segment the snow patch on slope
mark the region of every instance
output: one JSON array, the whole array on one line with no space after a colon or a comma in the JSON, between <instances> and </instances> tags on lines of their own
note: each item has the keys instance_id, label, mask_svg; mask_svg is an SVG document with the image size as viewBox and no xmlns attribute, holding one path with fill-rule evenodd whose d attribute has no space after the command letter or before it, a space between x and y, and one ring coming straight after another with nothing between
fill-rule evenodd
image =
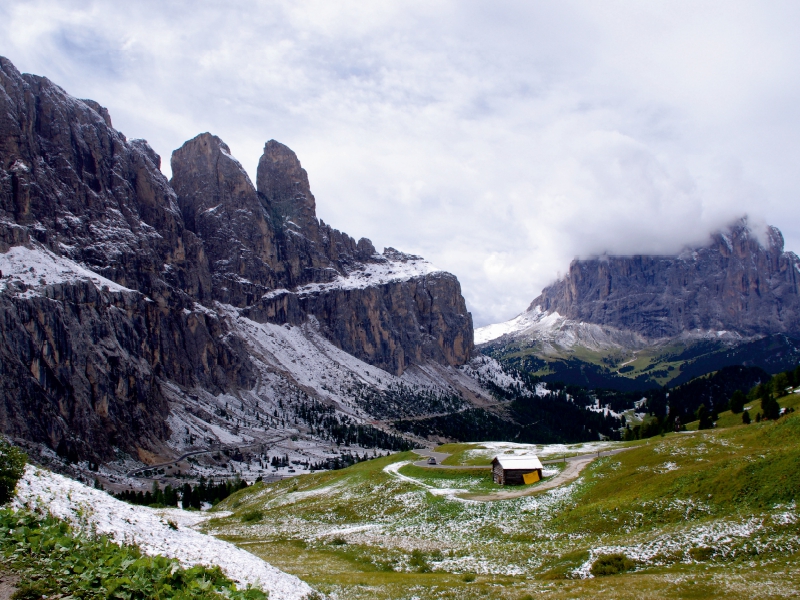
<instances>
[{"instance_id":1,"label":"snow patch on slope","mask_svg":"<svg viewBox=\"0 0 800 600\"><path fill-rule=\"evenodd\" d=\"M363 289L396 281L407 281L414 278L442 271L427 261L417 256L395 253L387 254L392 258L386 258L387 252L382 255L375 255L376 262L361 264L345 276L339 274L332 282L320 283L311 283L291 291L286 289L272 290L263 296L267 299L290 293L305 296L336 289Z\"/></svg>"},{"instance_id":2,"label":"snow patch on slope","mask_svg":"<svg viewBox=\"0 0 800 600\"><path fill-rule=\"evenodd\" d=\"M555 312L548 315L540 310L538 306L530 311L527 311L508 321L489 325L475 329L474 334L474 343L478 345L497 339L505 335L513 335L538 326L539 329L547 329L551 328L561 320L561 316Z\"/></svg>"},{"instance_id":3,"label":"snow patch on slope","mask_svg":"<svg viewBox=\"0 0 800 600\"><path fill-rule=\"evenodd\" d=\"M33 291L48 285L62 283L70 283L81 280L89 280L99 289L106 286L111 292L130 292L131 290L103 277L73 261L56 255L48 250L39 247L33 248L22 246L15 246L10 248L8 252L0 254L0 267L3 277L0 283L0 292L5 291L11 282L19 282L32 289L23 293L23 295L39 295Z\"/></svg>"},{"instance_id":4,"label":"snow patch on slope","mask_svg":"<svg viewBox=\"0 0 800 600\"><path fill-rule=\"evenodd\" d=\"M592 323L578 322L562 316L556 312L549 313L542 310L539 305L507 322L486 326L475 330L475 345L484 344L507 336L512 339L525 338L542 343L543 354L557 354L559 350L570 349L576 346L581 346L592 350L627 349L643 348L649 345L648 341L638 334Z\"/></svg>"},{"instance_id":5,"label":"snow patch on slope","mask_svg":"<svg viewBox=\"0 0 800 600\"><path fill-rule=\"evenodd\" d=\"M28 465L23 478L19 481L14 505L18 508L42 509L79 527L93 525L98 533L109 536L119 543L134 543L150 556L158 554L179 560L184 566L202 565L211 566L218 565L227 576L242 586L250 584L268 591L271 600L301 600L314 590L297 577L283 572L255 556L229 543L187 528L199 524L197 515L177 509L158 510L125 503L100 490L93 489L60 475ZM168 520L178 524L178 530L169 527Z\"/></svg>"}]
</instances>

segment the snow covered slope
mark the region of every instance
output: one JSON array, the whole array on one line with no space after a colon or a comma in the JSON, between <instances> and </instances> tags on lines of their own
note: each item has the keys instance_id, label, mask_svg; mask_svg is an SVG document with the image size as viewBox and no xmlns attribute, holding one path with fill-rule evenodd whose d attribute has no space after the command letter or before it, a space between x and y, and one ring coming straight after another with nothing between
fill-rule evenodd
<instances>
[{"instance_id":1,"label":"snow covered slope","mask_svg":"<svg viewBox=\"0 0 800 600\"><path fill-rule=\"evenodd\" d=\"M34 245L30 248L23 246L14 246L4 253L0 253L0 272L2 276L0 283L0 293L10 287L20 287L21 283L27 290L21 293L27 297L40 294L43 286L62 283L71 283L82 280L91 281L99 289L104 287L113 292L132 292L132 291L66 258L58 256L41 246Z\"/></svg>"},{"instance_id":2,"label":"snow covered slope","mask_svg":"<svg viewBox=\"0 0 800 600\"><path fill-rule=\"evenodd\" d=\"M229 543L191 529L207 516L178 509L155 509L127 504L114 498L105 492L91 488L65 477L29 465L17 486L16 507L44 510L79 527L93 526L99 534L108 535L120 543L136 544L148 555L158 554L179 560L186 567L199 564L209 566L218 565L227 576L242 586L250 584L268 591L271 600L301 600L314 591L305 582L274 567L257 557ZM170 521L178 527L174 529L169 525Z\"/></svg>"},{"instance_id":3,"label":"snow covered slope","mask_svg":"<svg viewBox=\"0 0 800 600\"><path fill-rule=\"evenodd\" d=\"M232 334L244 341L253 368L257 374L255 387L236 393L212 393L200 387L187 388L172 384L162 386L170 405L169 423L172 435L167 442L176 455L224 445L249 448L253 459L227 463L226 467L249 480L271 472L255 454L288 455L290 459L304 463L292 467L299 472L307 472L312 465L338 456L341 450L313 418L322 411L331 418L353 425L368 425L392 433L387 421L402 417L446 412L495 403L484 382L490 381L502 387L517 383L492 359L481 355L459 368L432 363L412 366L398 377L362 361L336 347L320 332L319 325L313 318L299 326L258 323L241 315L241 309L217 304L217 315L222 317ZM214 475L214 468L194 464L193 469L207 476ZM348 451L363 453L364 449L352 443ZM285 475L287 469L279 468L278 474ZM119 470L129 468L126 462Z\"/></svg>"},{"instance_id":4,"label":"snow covered slope","mask_svg":"<svg viewBox=\"0 0 800 600\"><path fill-rule=\"evenodd\" d=\"M485 326L475 330L475 344L479 345L495 341L521 339L539 342L542 346L544 354L554 354L562 350L568 350L576 346L581 346L592 350L635 349L646 347L649 343L644 337L633 332L595 324L575 321L564 317L556 312L544 312L540 306L536 306L506 322Z\"/></svg>"},{"instance_id":5,"label":"snow covered slope","mask_svg":"<svg viewBox=\"0 0 800 600\"><path fill-rule=\"evenodd\" d=\"M421 257L402 253L392 249L386 249L383 254L374 254L371 259L375 262L359 264L345 275L337 275L333 281L320 283L311 283L293 290L281 289L272 290L265 295L266 299L289 293L294 293L301 297L326 291L363 289L392 282L403 281L443 271Z\"/></svg>"}]
</instances>

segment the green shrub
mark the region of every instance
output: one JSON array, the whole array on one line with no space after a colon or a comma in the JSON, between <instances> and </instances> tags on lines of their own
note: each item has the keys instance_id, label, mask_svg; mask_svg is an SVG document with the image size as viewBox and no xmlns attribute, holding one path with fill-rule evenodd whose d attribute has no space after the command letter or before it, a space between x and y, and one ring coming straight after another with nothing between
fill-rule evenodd
<instances>
[{"instance_id":1,"label":"green shrub","mask_svg":"<svg viewBox=\"0 0 800 600\"><path fill-rule=\"evenodd\" d=\"M11 600L41 600L49 591L46 585L39 581L34 582L25 582L21 584L11 597Z\"/></svg>"},{"instance_id":2,"label":"green shrub","mask_svg":"<svg viewBox=\"0 0 800 600\"><path fill-rule=\"evenodd\" d=\"M618 574L632 569L636 564L623 554L619 553L611 554L600 555L593 563L590 570L591 574L595 576L601 576Z\"/></svg>"},{"instance_id":3,"label":"green shrub","mask_svg":"<svg viewBox=\"0 0 800 600\"><path fill-rule=\"evenodd\" d=\"M259 521L263 519L264 515L263 511L259 510L252 510L244 513L241 517L242 522L252 522Z\"/></svg>"},{"instance_id":4,"label":"green shrub","mask_svg":"<svg viewBox=\"0 0 800 600\"><path fill-rule=\"evenodd\" d=\"M27 457L24 452L9 443L4 439L0 438L0 505L4 505L13 498L17 482L23 475Z\"/></svg>"},{"instance_id":5,"label":"green shrub","mask_svg":"<svg viewBox=\"0 0 800 600\"><path fill-rule=\"evenodd\" d=\"M691 558L695 561L700 562L705 561L711 558L714 552L713 548L705 547L694 547L689 550L689 554Z\"/></svg>"},{"instance_id":6,"label":"green shrub","mask_svg":"<svg viewBox=\"0 0 800 600\"><path fill-rule=\"evenodd\" d=\"M476 580L476 575L473 573L468 573L463 575L462 580L463 581L468 583L472 582Z\"/></svg>"},{"instance_id":7,"label":"green shrub","mask_svg":"<svg viewBox=\"0 0 800 600\"><path fill-rule=\"evenodd\" d=\"M410 560L409 561L410 566L416 568L417 572L424 573L428 573L432 570L423 552L418 549L412 551Z\"/></svg>"}]
</instances>

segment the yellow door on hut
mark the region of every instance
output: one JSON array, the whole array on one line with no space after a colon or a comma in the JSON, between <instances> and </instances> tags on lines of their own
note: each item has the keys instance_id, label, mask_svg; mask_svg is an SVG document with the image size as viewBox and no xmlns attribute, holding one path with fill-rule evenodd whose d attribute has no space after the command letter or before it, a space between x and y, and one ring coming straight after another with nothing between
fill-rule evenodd
<instances>
[{"instance_id":1,"label":"yellow door on hut","mask_svg":"<svg viewBox=\"0 0 800 600\"><path fill-rule=\"evenodd\" d=\"M523 480L525 484L531 484L540 481L539 471L532 471L534 472L522 474Z\"/></svg>"}]
</instances>

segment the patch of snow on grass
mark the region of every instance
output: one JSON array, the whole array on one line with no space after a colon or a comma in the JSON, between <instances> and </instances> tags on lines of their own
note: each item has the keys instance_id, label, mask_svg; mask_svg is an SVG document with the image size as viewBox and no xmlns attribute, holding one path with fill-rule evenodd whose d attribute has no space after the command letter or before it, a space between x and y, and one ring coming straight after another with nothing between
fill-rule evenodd
<instances>
[{"instance_id":1,"label":"patch of snow on grass","mask_svg":"<svg viewBox=\"0 0 800 600\"><path fill-rule=\"evenodd\" d=\"M563 444L551 444L543 445L508 442L479 442L480 448L469 450L464 453L466 459L483 458L489 460L498 454L504 454L518 456L533 454L541 458L556 456L576 455L594 453L615 448L619 445L613 442L589 442L569 445Z\"/></svg>"},{"instance_id":2,"label":"patch of snow on grass","mask_svg":"<svg viewBox=\"0 0 800 600\"><path fill-rule=\"evenodd\" d=\"M638 544L601 546L590 549L590 557L572 573L576 576L582 578L592 577L590 571L592 563L602 554L621 553L638 562L644 563L657 564L666 556L683 557L682 562L694 562L688 552L691 548L702 547L713 549L713 553L723 556L732 556L740 544L755 543L757 552L762 552L768 549L769 544L764 545L754 539L758 533L765 531L765 519L753 517L739 521L722 520L714 522L688 526L677 531L668 533ZM792 544L796 547L797 540Z\"/></svg>"},{"instance_id":3,"label":"patch of snow on grass","mask_svg":"<svg viewBox=\"0 0 800 600\"><path fill-rule=\"evenodd\" d=\"M655 471L662 474L665 473L676 470L679 468L677 464L673 462L667 462L655 468Z\"/></svg>"},{"instance_id":4,"label":"patch of snow on grass","mask_svg":"<svg viewBox=\"0 0 800 600\"><path fill-rule=\"evenodd\" d=\"M136 544L148 555L158 554L179 560L185 566L200 564L209 566L218 565L225 574L240 585L254 585L268 591L272 600L300 600L313 591L305 582L270 565L259 558L229 543L187 528L199 524L199 513L189 513L176 509L157 510L142 506L131 505L118 500L103 491L90 488L80 483L42 469L28 466L23 477L18 484L15 506L48 511L55 516L68 521L79 527L92 524L99 534L108 535L120 543ZM177 524L178 529L172 529L167 521Z\"/></svg>"}]
</instances>

